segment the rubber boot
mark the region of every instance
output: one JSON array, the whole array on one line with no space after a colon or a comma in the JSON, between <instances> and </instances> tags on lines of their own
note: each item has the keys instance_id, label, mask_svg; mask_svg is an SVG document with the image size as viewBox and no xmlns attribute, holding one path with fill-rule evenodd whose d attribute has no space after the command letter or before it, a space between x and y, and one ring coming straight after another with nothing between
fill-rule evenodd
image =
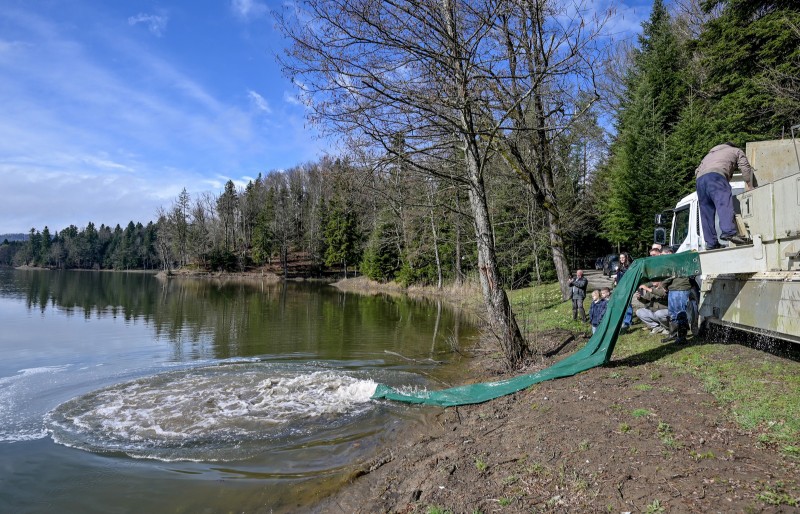
<instances>
[{"instance_id":1,"label":"rubber boot","mask_svg":"<svg viewBox=\"0 0 800 514\"><path fill-rule=\"evenodd\" d=\"M677 317L677 323L676 321L677 329L676 334L677 336L675 340L677 344L687 344L687 335L689 328L688 315L684 312L680 312Z\"/></svg>"},{"instance_id":2,"label":"rubber boot","mask_svg":"<svg viewBox=\"0 0 800 514\"><path fill-rule=\"evenodd\" d=\"M669 333L667 337L661 339L661 342L664 343L671 342L676 340L678 336L678 323L671 321L669 323Z\"/></svg>"}]
</instances>

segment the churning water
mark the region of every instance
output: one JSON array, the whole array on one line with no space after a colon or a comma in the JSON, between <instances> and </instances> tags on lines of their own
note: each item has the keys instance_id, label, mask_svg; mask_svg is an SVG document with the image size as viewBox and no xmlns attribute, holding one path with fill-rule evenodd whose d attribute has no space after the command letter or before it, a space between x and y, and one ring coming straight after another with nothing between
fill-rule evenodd
<instances>
[{"instance_id":1,"label":"churning water","mask_svg":"<svg viewBox=\"0 0 800 514\"><path fill-rule=\"evenodd\" d=\"M371 408L370 399L377 385L373 380L353 377L336 371L316 371L307 367L262 363L230 364L175 371L118 384L83 395L61 404L47 416L46 425L54 440L61 444L96 452L120 452L133 457L164 460L227 461L244 459L262 451L266 444L272 448L290 445L312 434L319 438L345 424L354 423Z\"/></svg>"}]
</instances>

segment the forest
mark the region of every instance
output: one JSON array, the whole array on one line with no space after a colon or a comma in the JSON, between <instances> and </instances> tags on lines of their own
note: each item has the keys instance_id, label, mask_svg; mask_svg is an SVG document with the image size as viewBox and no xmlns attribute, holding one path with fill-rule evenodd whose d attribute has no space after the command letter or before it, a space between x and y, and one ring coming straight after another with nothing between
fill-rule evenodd
<instances>
[{"instance_id":1,"label":"forest","mask_svg":"<svg viewBox=\"0 0 800 514\"><path fill-rule=\"evenodd\" d=\"M394 2L307 0L302 11L287 9L275 20L290 44L281 61L286 75L303 91L311 122L342 142L346 152L284 170L270 170L241 187L230 180L222 191L189 196L186 190L146 225L69 227L53 233L32 228L27 241L0 245L0 264L103 269L161 268L235 271L266 266L286 276L361 273L375 280L438 286L476 275L480 281L494 331L504 334L506 357L515 362L521 344L503 290L543 281L565 281L572 269L592 266L596 257L619 250L642 256L653 236L653 218L694 188L694 170L708 148L727 140L743 148L746 142L787 137L800 121L800 6L789 0L680 0L668 5L656 0L635 42L613 37L619 14L551 0L410 0Z\"/></svg>"}]
</instances>

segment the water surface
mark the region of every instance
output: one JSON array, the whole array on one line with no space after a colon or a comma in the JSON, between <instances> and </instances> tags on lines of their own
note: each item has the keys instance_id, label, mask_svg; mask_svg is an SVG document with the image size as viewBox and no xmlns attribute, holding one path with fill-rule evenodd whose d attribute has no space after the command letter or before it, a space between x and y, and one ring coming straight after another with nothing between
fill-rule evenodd
<instances>
[{"instance_id":1,"label":"water surface","mask_svg":"<svg viewBox=\"0 0 800 514\"><path fill-rule=\"evenodd\" d=\"M419 407L369 400L377 382L399 387L442 388L456 380L457 366L437 366L429 360L452 361L451 342L468 345L476 330L460 313L430 302L349 294L323 284L300 283L224 282L207 279L161 280L150 274L72 271L0 270L0 489L0 512L287 512L297 509L301 502L339 483L354 465L375 455L405 423L425 423L427 411Z\"/></svg>"}]
</instances>

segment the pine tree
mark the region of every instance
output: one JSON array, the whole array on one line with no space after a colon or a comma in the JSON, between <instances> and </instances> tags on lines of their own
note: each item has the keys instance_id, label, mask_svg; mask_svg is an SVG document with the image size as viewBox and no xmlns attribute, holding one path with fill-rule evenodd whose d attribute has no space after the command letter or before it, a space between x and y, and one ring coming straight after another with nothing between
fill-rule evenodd
<instances>
[{"instance_id":1,"label":"pine tree","mask_svg":"<svg viewBox=\"0 0 800 514\"><path fill-rule=\"evenodd\" d=\"M612 146L612 156L604 178L609 184L609 193L603 196L603 226L606 237L614 243L627 245L631 248L642 244L652 236L652 222L654 214L673 204L685 180L680 170L676 170L669 157L668 139L680 117L681 109L687 95L685 51L676 34L675 27L661 0L655 0L649 20L643 24L643 32L639 39L639 47L627 76L626 92L618 119L617 137Z\"/></svg>"},{"instance_id":2,"label":"pine tree","mask_svg":"<svg viewBox=\"0 0 800 514\"><path fill-rule=\"evenodd\" d=\"M346 279L348 267L359 262L360 255L358 226L354 210L339 202L335 202L328 219L325 230L325 237L327 246L325 254L326 266L332 266L341 265Z\"/></svg>"},{"instance_id":3,"label":"pine tree","mask_svg":"<svg viewBox=\"0 0 800 514\"><path fill-rule=\"evenodd\" d=\"M792 125L800 122L800 100L793 104L788 104L769 86L775 82L794 85L795 93L800 80L800 8L796 2L759 0L708 0L703 4L706 11L719 10L721 14L709 22L700 36L698 52L708 75L705 92L709 99L716 137L715 144L727 140L740 144L765 137L779 137Z\"/></svg>"}]
</instances>

